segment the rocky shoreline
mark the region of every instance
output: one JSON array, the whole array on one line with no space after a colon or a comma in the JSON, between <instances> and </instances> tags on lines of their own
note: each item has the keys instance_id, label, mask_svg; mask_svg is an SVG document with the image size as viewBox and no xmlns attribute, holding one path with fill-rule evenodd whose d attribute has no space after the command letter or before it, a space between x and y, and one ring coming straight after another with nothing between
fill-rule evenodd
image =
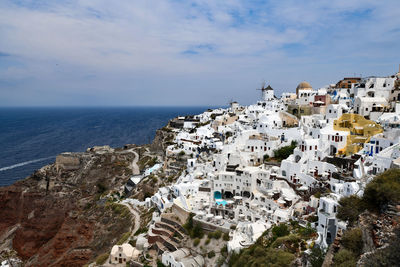
<instances>
[{"instance_id":1,"label":"rocky shoreline","mask_svg":"<svg viewBox=\"0 0 400 267\"><path fill-rule=\"evenodd\" d=\"M158 130L155 138L152 144L143 146L129 145L114 149L107 146L90 148L86 152L76 153L64 153L56 157L55 163L43 167L24 180L19 181L9 186L0 188L0 250L5 254L20 258L25 266L82 266L95 260L98 255L109 252L113 244L117 243L119 239L133 227L134 221L130 212L123 206L115 203L111 199L119 198L128 179L141 168L146 167L146 162L140 159L161 156L164 146L163 142L166 135L162 130ZM149 194L158 188L152 187ZM137 166L135 162L140 162L142 166Z\"/></svg>"}]
</instances>

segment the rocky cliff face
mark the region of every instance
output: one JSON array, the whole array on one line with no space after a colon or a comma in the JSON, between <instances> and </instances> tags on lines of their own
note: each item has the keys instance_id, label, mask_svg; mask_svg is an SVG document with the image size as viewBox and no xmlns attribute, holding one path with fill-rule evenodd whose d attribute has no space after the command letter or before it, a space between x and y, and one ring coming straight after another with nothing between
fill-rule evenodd
<instances>
[{"instance_id":1,"label":"rocky cliff face","mask_svg":"<svg viewBox=\"0 0 400 267\"><path fill-rule=\"evenodd\" d=\"M172 144L173 139L175 138L175 134L169 126L167 124L167 126L157 130L156 133L155 137L153 141L150 145L150 148L152 152L162 154L164 155L166 149L168 145Z\"/></svg>"},{"instance_id":2,"label":"rocky cliff face","mask_svg":"<svg viewBox=\"0 0 400 267\"><path fill-rule=\"evenodd\" d=\"M91 261L98 255L108 251L111 245L117 242L119 237L124 233L129 231L132 225L131 214L126 212L107 201L107 194L115 190L119 190L131 175L131 164L135 156L132 150L120 150L113 151L104 151L64 154L58 157L55 164L44 167L28 178L8 187L0 188L0 251L9 245L17 252L19 257L29 266L80 266Z\"/></svg>"}]
</instances>

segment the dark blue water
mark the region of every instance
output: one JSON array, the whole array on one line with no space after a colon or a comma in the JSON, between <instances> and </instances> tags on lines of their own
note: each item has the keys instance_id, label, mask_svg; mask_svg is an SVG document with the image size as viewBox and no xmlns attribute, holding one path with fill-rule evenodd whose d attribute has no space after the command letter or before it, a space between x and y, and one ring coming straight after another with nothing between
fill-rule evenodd
<instances>
[{"instance_id":1,"label":"dark blue water","mask_svg":"<svg viewBox=\"0 0 400 267\"><path fill-rule=\"evenodd\" d=\"M89 147L97 145L109 145L113 147L120 147L126 144L141 144L150 143L153 139L157 129L163 127L170 119L180 115L199 114L206 110L206 107L142 107L138 108L0 108L0 186L9 185L17 180L27 177L35 170L54 161L57 154L68 151L75 152L85 151Z\"/></svg>"}]
</instances>

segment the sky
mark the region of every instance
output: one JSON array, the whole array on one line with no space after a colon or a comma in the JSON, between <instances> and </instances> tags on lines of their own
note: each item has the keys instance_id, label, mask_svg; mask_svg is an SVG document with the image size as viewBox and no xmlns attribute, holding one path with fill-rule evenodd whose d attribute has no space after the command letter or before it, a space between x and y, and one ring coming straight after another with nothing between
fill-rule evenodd
<instances>
[{"instance_id":1,"label":"sky","mask_svg":"<svg viewBox=\"0 0 400 267\"><path fill-rule=\"evenodd\" d=\"M255 103L260 97L260 91L256 90L264 80L273 87L277 96L284 92L294 92L297 84L304 80L309 82L316 89L349 76L387 76L397 72L400 64L400 4L398 0L322 0L314 1L292 0L270 1L246 0L197 0L193 1L169 0L0 0L0 106L225 106L233 99L244 105Z\"/></svg>"}]
</instances>

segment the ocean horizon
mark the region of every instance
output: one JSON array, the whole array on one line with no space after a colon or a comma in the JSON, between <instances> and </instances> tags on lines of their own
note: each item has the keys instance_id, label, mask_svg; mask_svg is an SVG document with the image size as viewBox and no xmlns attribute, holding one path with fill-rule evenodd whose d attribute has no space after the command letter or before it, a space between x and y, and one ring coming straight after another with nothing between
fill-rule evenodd
<instances>
[{"instance_id":1,"label":"ocean horizon","mask_svg":"<svg viewBox=\"0 0 400 267\"><path fill-rule=\"evenodd\" d=\"M203 106L185 107L169 107L142 106L138 107L0 107L0 166L0 186L7 186L18 180L26 178L39 168L53 162L58 154L65 152L83 152L89 147L107 145L114 147L120 147L126 144L135 144L139 145L151 143L155 135L156 130L164 126L171 119L178 116L199 114L212 107Z\"/></svg>"}]
</instances>

